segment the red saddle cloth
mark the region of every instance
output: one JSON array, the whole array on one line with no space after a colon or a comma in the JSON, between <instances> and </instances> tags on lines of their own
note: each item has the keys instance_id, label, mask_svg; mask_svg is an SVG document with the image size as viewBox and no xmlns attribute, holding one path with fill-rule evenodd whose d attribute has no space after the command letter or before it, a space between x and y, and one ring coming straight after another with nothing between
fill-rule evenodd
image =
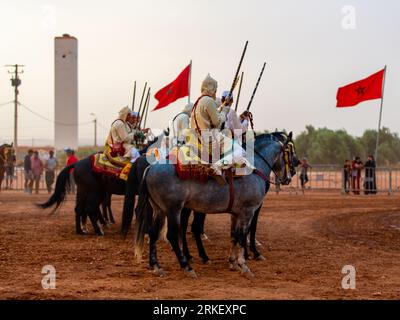
<instances>
[{"instance_id":1,"label":"red saddle cloth","mask_svg":"<svg viewBox=\"0 0 400 320\"><path fill-rule=\"evenodd\" d=\"M178 178L182 180L187 180L189 179L198 180L204 183L208 181L210 176L211 171L212 171L209 165L200 164L197 160L190 162L194 159L189 159L184 153L183 151L184 150L173 148L168 156L169 162L174 164L174 165Z\"/></svg>"},{"instance_id":2,"label":"red saddle cloth","mask_svg":"<svg viewBox=\"0 0 400 320\"><path fill-rule=\"evenodd\" d=\"M94 172L103 174L108 176L115 177L119 177L123 169L124 168L120 167L114 165L109 162L106 156L102 153L101 153L96 154L91 156L92 165L92 169Z\"/></svg>"}]
</instances>

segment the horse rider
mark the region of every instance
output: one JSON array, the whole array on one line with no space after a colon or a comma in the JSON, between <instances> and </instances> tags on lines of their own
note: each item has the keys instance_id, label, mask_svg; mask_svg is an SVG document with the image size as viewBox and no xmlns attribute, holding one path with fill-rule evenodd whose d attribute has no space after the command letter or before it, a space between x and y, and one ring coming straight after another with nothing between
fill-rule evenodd
<instances>
[{"instance_id":1,"label":"horse rider","mask_svg":"<svg viewBox=\"0 0 400 320\"><path fill-rule=\"evenodd\" d=\"M192 103L188 103L181 112L177 114L174 118L172 122L173 136L173 142L172 140L173 145L181 146L185 144L186 139L187 129L189 129L190 125L190 118L191 114L194 104Z\"/></svg>"},{"instance_id":2,"label":"horse rider","mask_svg":"<svg viewBox=\"0 0 400 320\"><path fill-rule=\"evenodd\" d=\"M219 152L219 154L229 155L229 159L218 159L215 163L214 160L211 167L213 170L215 175L220 176L222 175L222 170L228 166L236 165L240 167L251 167L250 163L245 157L245 151L237 144L232 153L233 140L225 135L220 131L223 123L227 121L227 116L231 109L229 105L229 99L226 100L218 107L216 100L217 81L208 74L201 86L201 95L196 102L193 108L192 113L190 127L195 130L198 142L203 144L204 138L203 133L208 131L208 141L211 137L211 150L208 152ZM191 139L191 143L196 142Z\"/></svg>"},{"instance_id":3,"label":"horse rider","mask_svg":"<svg viewBox=\"0 0 400 320\"><path fill-rule=\"evenodd\" d=\"M226 104L231 107L229 111L227 117L225 124L225 128L231 130L232 134L235 138L239 138L244 133L248 130L249 122L249 115L247 111L243 112L239 117L236 112L232 107L233 102L233 97L231 97L229 91L223 91L221 98L221 103L227 101Z\"/></svg>"},{"instance_id":4,"label":"horse rider","mask_svg":"<svg viewBox=\"0 0 400 320\"><path fill-rule=\"evenodd\" d=\"M112 123L110 131L106 141L106 146L108 150L112 157L118 156L129 159L133 164L140 155L139 151L135 145L134 141L136 136L140 131L137 127L140 118L138 113L130 110L129 107L126 106L119 111L119 117Z\"/></svg>"}]
</instances>

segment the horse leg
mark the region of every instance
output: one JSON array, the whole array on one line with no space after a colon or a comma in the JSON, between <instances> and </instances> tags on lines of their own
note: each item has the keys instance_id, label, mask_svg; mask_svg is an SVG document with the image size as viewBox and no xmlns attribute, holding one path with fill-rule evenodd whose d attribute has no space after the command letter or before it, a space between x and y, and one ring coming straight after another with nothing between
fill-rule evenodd
<instances>
[{"instance_id":1,"label":"horse leg","mask_svg":"<svg viewBox=\"0 0 400 320\"><path fill-rule=\"evenodd\" d=\"M106 225L109 221L107 209L107 205L104 200L101 204L101 210L103 218L106 223Z\"/></svg>"},{"instance_id":2,"label":"horse leg","mask_svg":"<svg viewBox=\"0 0 400 320\"><path fill-rule=\"evenodd\" d=\"M231 270L240 270L238 264L236 250L237 252L237 246L238 240L236 234L237 221L237 217L236 216L232 214L231 217L231 230L230 234L231 240L231 246L229 258L229 265Z\"/></svg>"},{"instance_id":3,"label":"horse leg","mask_svg":"<svg viewBox=\"0 0 400 320\"><path fill-rule=\"evenodd\" d=\"M83 235L87 234L87 231L85 227L83 230L81 223L81 219L83 220L82 218L85 213L86 198L82 192L81 193L79 189L78 190L76 197L75 214L75 219L76 233L79 234Z\"/></svg>"},{"instance_id":4,"label":"horse leg","mask_svg":"<svg viewBox=\"0 0 400 320\"><path fill-rule=\"evenodd\" d=\"M202 233L204 233L204 228L205 214L203 213L198 212L194 212L194 217L191 230L195 239L198 250L199 255L202 259L204 264L205 263L206 263L210 260L206 253L201 237Z\"/></svg>"},{"instance_id":5,"label":"horse leg","mask_svg":"<svg viewBox=\"0 0 400 320\"><path fill-rule=\"evenodd\" d=\"M150 241L149 242L149 264L150 268L153 268L156 273L160 276L166 275L165 274L165 273L162 268L161 268L157 258L157 249L156 244L160 236L160 233L163 227L165 222L165 218L161 211L158 211L154 213L155 218L153 225L149 228L148 233Z\"/></svg>"},{"instance_id":6,"label":"horse leg","mask_svg":"<svg viewBox=\"0 0 400 320\"><path fill-rule=\"evenodd\" d=\"M170 212L168 215L168 228L167 237L175 253L181 267L186 272L191 276L196 277L196 275L194 271L191 267L186 257L183 255L179 245L180 220L181 209Z\"/></svg>"},{"instance_id":7,"label":"horse leg","mask_svg":"<svg viewBox=\"0 0 400 320\"><path fill-rule=\"evenodd\" d=\"M256 236L255 238L256 232L258 219L261 208L261 205L255 212L251 222L249 231L250 233L250 250L253 254L253 258L256 260L265 260L265 258L261 255L257 249L256 242Z\"/></svg>"},{"instance_id":8,"label":"horse leg","mask_svg":"<svg viewBox=\"0 0 400 320\"><path fill-rule=\"evenodd\" d=\"M251 220L253 216L253 212L247 212L239 218L235 232L235 238L238 240L239 246L238 258L237 261L242 273L253 277L253 274L249 268L246 263L245 253L247 244L247 239L248 231Z\"/></svg>"},{"instance_id":9,"label":"horse leg","mask_svg":"<svg viewBox=\"0 0 400 320\"><path fill-rule=\"evenodd\" d=\"M93 193L88 197L87 202L87 211L91 222L93 227L96 234L99 235L103 236L105 234L104 233L100 226L98 222L99 222L98 218L102 215L99 208L101 203L101 199L99 199L99 196L95 193Z\"/></svg>"},{"instance_id":10,"label":"horse leg","mask_svg":"<svg viewBox=\"0 0 400 320\"><path fill-rule=\"evenodd\" d=\"M190 254L187 242L186 232L187 233L188 222L191 212L191 210L186 208L183 208L181 214L180 220L181 230L182 243L183 251L184 256L188 259L186 260L190 260L193 258Z\"/></svg>"},{"instance_id":11,"label":"horse leg","mask_svg":"<svg viewBox=\"0 0 400 320\"><path fill-rule=\"evenodd\" d=\"M111 194L110 196L108 204L107 202L107 206L109 217L109 221L110 219L111 224L115 224L115 220L113 214L111 204Z\"/></svg>"}]
</instances>

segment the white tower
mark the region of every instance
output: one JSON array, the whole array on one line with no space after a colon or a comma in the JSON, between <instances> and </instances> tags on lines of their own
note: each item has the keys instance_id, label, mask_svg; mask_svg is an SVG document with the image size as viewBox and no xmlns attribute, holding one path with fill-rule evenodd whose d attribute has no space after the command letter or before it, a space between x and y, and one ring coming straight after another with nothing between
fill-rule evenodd
<instances>
[{"instance_id":1,"label":"white tower","mask_svg":"<svg viewBox=\"0 0 400 320\"><path fill-rule=\"evenodd\" d=\"M61 37L55 37L55 148L59 150L67 147L76 149L78 146L78 42L76 38L66 34Z\"/></svg>"}]
</instances>

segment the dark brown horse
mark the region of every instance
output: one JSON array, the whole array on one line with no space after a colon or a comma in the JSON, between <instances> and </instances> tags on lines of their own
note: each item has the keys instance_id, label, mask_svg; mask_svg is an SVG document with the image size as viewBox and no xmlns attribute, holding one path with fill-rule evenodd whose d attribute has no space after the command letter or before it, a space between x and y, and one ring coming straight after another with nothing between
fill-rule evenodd
<instances>
[{"instance_id":1,"label":"dark brown horse","mask_svg":"<svg viewBox=\"0 0 400 320\"><path fill-rule=\"evenodd\" d=\"M0 191L1 189L2 182L4 178L4 174L6 169L7 160L10 155L11 157L11 153L13 146L13 144L4 144L0 146Z\"/></svg>"}]
</instances>

